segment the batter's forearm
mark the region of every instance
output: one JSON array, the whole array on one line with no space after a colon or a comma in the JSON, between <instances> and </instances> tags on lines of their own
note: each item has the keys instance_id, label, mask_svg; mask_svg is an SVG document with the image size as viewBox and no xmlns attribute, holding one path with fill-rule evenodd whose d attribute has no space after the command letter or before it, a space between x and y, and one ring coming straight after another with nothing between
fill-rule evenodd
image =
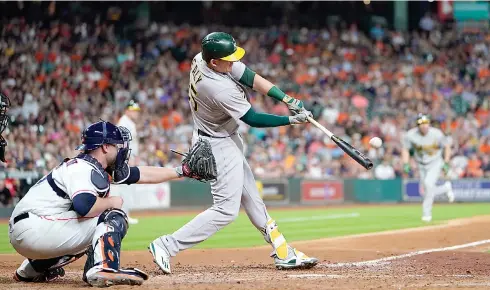
<instances>
[{"instance_id":1,"label":"batter's forearm","mask_svg":"<svg viewBox=\"0 0 490 290\"><path fill-rule=\"evenodd\" d=\"M290 121L288 116L280 116L271 114L261 113L256 112L253 108L250 108L248 112L240 119L244 122L250 126L259 128L268 127L275 127L289 125Z\"/></svg>"},{"instance_id":2,"label":"batter's forearm","mask_svg":"<svg viewBox=\"0 0 490 290\"><path fill-rule=\"evenodd\" d=\"M402 148L401 158L402 156L402 163L405 164L409 163L410 153L409 155L409 150L404 148L403 150Z\"/></svg>"},{"instance_id":3,"label":"batter's forearm","mask_svg":"<svg viewBox=\"0 0 490 290\"><path fill-rule=\"evenodd\" d=\"M155 184L164 182L179 178L177 172L172 168L167 168L152 166L138 166L140 173L140 178L137 184Z\"/></svg>"},{"instance_id":4,"label":"batter's forearm","mask_svg":"<svg viewBox=\"0 0 490 290\"><path fill-rule=\"evenodd\" d=\"M257 74L256 73L253 84L253 89L258 92L264 95L268 95L269 91L275 86L271 82L261 76Z\"/></svg>"}]
</instances>

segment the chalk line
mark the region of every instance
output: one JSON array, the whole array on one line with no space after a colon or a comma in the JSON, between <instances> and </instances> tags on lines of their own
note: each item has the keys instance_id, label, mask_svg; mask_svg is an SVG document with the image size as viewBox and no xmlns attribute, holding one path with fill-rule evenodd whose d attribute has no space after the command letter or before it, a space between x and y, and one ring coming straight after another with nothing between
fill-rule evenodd
<instances>
[{"instance_id":1,"label":"chalk line","mask_svg":"<svg viewBox=\"0 0 490 290\"><path fill-rule=\"evenodd\" d=\"M281 223L288 222L299 222L317 220L341 219L348 218L355 218L360 217L360 214L356 212L352 213L344 214L337 214L327 215L317 216L305 217L291 218L277 219L277 221Z\"/></svg>"},{"instance_id":2,"label":"chalk line","mask_svg":"<svg viewBox=\"0 0 490 290\"><path fill-rule=\"evenodd\" d=\"M458 245L447 247L430 249L417 251L395 256L386 257L378 259L359 262L342 263L328 264L321 264L323 266L331 268L348 267L371 266L378 266L381 264L386 264L391 261L407 258L424 254L438 252L448 251L461 249L471 247L477 246L485 244L490 243L490 239L489 239Z\"/></svg>"}]
</instances>

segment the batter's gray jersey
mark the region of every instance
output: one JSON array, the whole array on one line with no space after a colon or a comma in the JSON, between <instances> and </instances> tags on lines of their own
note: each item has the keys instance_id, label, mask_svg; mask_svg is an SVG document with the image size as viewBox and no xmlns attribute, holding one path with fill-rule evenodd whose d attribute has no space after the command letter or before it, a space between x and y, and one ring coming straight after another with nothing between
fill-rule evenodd
<instances>
[{"instance_id":1,"label":"batter's gray jersey","mask_svg":"<svg viewBox=\"0 0 490 290\"><path fill-rule=\"evenodd\" d=\"M430 126L427 135L422 135L417 127L415 127L406 132L402 144L405 148L410 150L412 147L414 150L414 158L418 163L423 164L427 164L433 162L433 161L442 159L442 150L444 146L448 143L448 140L441 130Z\"/></svg>"},{"instance_id":2,"label":"batter's gray jersey","mask_svg":"<svg viewBox=\"0 0 490 290\"><path fill-rule=\"evenodd\" d=\"M246 67L242 62L233 62L232 73L220 73L210 69L202 58L201 52L194 57L191 66L189 92L189 97L195 128L215 137L224 137L229 136L235 133L239 127L238 120L251 108L251 104L248 102L245 91L237 81L242 77Z\"/></svg>"}]
</instances>

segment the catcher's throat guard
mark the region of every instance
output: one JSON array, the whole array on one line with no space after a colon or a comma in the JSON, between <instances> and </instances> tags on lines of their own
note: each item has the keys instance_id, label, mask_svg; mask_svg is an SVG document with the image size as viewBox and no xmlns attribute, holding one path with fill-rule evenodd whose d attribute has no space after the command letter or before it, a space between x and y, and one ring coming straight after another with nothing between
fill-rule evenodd
<instances>
[{"instance_id":1,"label":"catcher's throat guard","mask_svg":"<svg viewBox=\"0 0 490 290\"><path fill-rule=\"evenodd\" d=\"M216 161L212 152L211 146L208 140L201 138L192 146L187 154L182 153L174 150L170 150L173 152L184 156L184 160L182 162L182 175L186 177L192 178L202 182L208 181L212 181L217 179L217 170Z\"/></svg>"}]
</instances>

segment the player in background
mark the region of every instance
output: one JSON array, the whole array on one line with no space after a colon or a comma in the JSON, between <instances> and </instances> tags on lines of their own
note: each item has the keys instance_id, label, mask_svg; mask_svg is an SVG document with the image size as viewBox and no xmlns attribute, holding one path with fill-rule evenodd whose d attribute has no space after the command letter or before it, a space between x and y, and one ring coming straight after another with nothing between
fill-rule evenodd
<instances>
[{"instance_id":1,"label":"player in background","mask_svg":"<svg viewBox=\"0 0 490 290\"><path fill-rule=\"evenodd\" d=\"M443 185L437 186L436 184L441 175L442 170L447 176L451 154L451 144L441 130L430 125L430 119L427 115L419 114L416 121L418 126L411 129L405 133L402 142L402 161L404 165L404 172L408 174L411 170L409 162L410 160L410 150L414 150L414 158L419 169L420 181L423 191L423 213L422 220L429 223L432 219L432 209L435 196L442 194L446 194L450 203L454 201L454 195L450 181L446 181Z\"/></svg>"},{"instance_id":2,"label":"player in background","mask_svg":"<svg viewBox=\"0 0 490 290\"><path fill-rule=\"evenodd\" d=\"M11 105L10 100L7 95L1 92L0 93L0 134L2 134L7 127L8 123L9 115L8 117L7 112ZM4 137L0 135L0 161L5 162L6 162L5 157L5 152L7 144L7 143Z\"/></svg>"},{"instance_id":3,"label":"player in background","mask_svg":"<svg viewBox=\"0 0 490 290\"><path fill-rule=\"evenodd\" d=\"M136 122L138 121L141 109L138 103L133 100L128 103L125 112L118 121L117 126L121 126L127 128L130 132L132 137L132 141L130 144L131 153L131 157L129 161L129 165L134 166L138 165L137 160L139 153L139 138L137 132L137 127ZM134 194L137 192L130 190L125 190L121 197L123 198L124 202L122 209L127 215L129 224L138 224L138 219L131 217L129 213L129 209L133 203Z\"/></svg>"},{"instance_id":4,"label":"player in background","mask_svg":"<svg viewBox=\"0 0 490 290\"><path fill-rule=\"evenodd\" d=\"M78 148L82 153L73 158L67 158L33 186L15 207L9 222L9 236L10 242L16 251L26 258L14 274L14 280L26 282L47 282L65 275L63 266L73 262L85 254L87 258L82 279L92 286L101 287L116 285L140 285L149 278L147 274L138 269L120 267L121 242L128 230L127 216L121 209L123 202L122 197L110 197L110 183L121 184L144 184L164 182L184 176L195 178L199 177L185 163L175 168L165 168L150 166L128 166L131 136L126 128L116 126L108 122L101 121L91 125L83 131L82 143Z\"/></svg>"},{"instance_id":5,"label":"player in background","mask_svg":"<svg viewBox=\"0 0 490 290\"><path fill-rule=\"evenodd\" d=\"M290 97L268 81L247 67L240 60L245 54L244 48L238 47L231 35L221 32L214 32L206 36L201 43L201 52L195 56L191 64L189 90L189 98L194 124L193 144L200 137L209 141L216 160L218 175L217 180L211 183L211 191L214 202L212 206L172 234L159 237L150 244L149 249L156 263L164 273L171 274L170 257L181 251L199 244L236 219L242 205L254 226L260 231L264 238L273 248L271 255L277 269L311 268L318 263L318 259L306 255L290 246L283 235L279 230L275 220L270 217L258 191L252 171L244 155L242 136L237 132L239 119L252 127L273 127L307 123L307 118L311 113L305 110L302 101ZM295 115L291 116L281 116L256 112L248 101L245 86L287 104L289 108Z\"/></svg>"}]
</instances>

